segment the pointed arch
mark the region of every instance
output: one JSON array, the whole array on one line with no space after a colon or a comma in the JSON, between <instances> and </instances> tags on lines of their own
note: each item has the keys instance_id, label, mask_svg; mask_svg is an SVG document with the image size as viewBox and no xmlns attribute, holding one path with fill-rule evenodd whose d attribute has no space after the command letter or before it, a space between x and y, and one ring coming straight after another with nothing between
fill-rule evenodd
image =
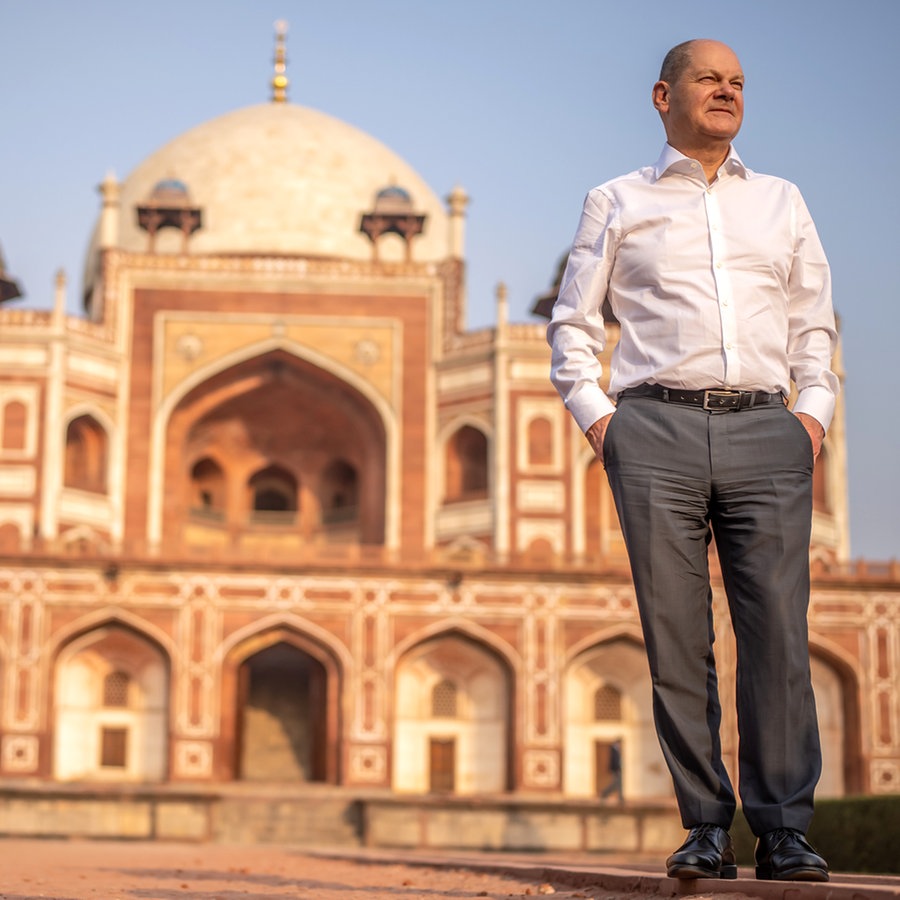
<instances>
[{"instance_id":1,"label":"pointed arch","mask_svg":"<svg viewBox=\"0 0 900 900\"><path fill-rule=\"evenodd\" d=\"M569 796L591 797L602 794L610 782L612 757L621 763L617 774L622 774L625 795L637 798L663 797L671 795L671 784L659 747L653 722L651 686L643 643L630 627L608 628L583 640L566 654L563 672L563 711L564 733L563 790Z\"/></svg>"},{"instance_id":2,"label":"pointed arch","mask_svg":"<svg viewBox=\"0 0 900 900\"><path fill-rule=\"evenodd\" d=\"M859 663L839 645L819 634L811 633L809 641L812 677L820 725L823 756L823 775L820 783L823 794L835 796L864 793L869 790L862 745L862 719Z\"/></svg>"},{"instance_id":3,"label":"pointed arch","mask_svg":"<svg viewBox=\"0 0 900 900\"><path fill-rule=\"evenodd\" d=\"M163 781L167 777L169 752L169 686L171 678L171 658L161 643L133 624L137 617L126 617L107 611L105 615L86 616L55 637L52 658L52 688L47 698L52 716L52 764L54 776L60 780L143 781Z\"/></svg>"},{"instance_id":4,"label":"pointed arch","mask_svg":"<svg viewBox=\"0 0 900 900\"><path fill-rule=\"evenodd\" d=\"M62 434L64 438L71 423L80 418L86 418L92 421L102 430L105 436L106 454L106 483L108 488L117 483L121 473L121 433L117 428L114 419L100 406L86 402L82 402L73 405L65 410L63 422L63 430ZM65 466L65 455L62 460Z\"/></svg>"},{"instance_id":5,"label":"pointed arch","mask_svg":"<svg viewBox=\"0 0 900 900\"><path fill-rule=\"evenodd\" d=\"M283 718L282 730L294 731L292 753L303 757L297 763L296 776L337 785L342 779L344 753L341 741L343 685L347 673L341 657L349 655L334 652L335 640L319 628L296 627L304 621L298 617L271 616L230 636L219 649L222 665L221 740L223 751L218 762L218 778L226 779L267 777L265 763L252 770L247 764L247 755L252 745L256 727L251 719L251 707L262 708L262 716L276 722ZM287 674L287 679L272 675L273 668ZM302 705L291 704L287 710L284 703L299 700ZM285 778L284 768L277 771Z\"/></svg>"},{"instance_id":6,"label":"pointed arch","mask_svg":"<svg viewBox=\"0 0 900 900\"><path fill-rule=\"evenodd\" d=\"M29 408L23 400L13 397L4 403L0 412L0 436L2 443L0 450L7 451L22 452L26 450L28 445Z\"/></svg>"},{"instance_id":7,"label":"pointed arch","mask_svg":"<svg viewBox=\"0 0 900 900\"><path fill-rule=\"evenodd\" d=\"M65 410L64 425L67 426L75 419L86 416L94 420L110 435L115 431L115 423L113 419L102 407L91 403L82 402L73 405Z\"/></svg>"},{"instance_id":8,"label":"pointed arch","mask_svg":"<svg viewBox=\"0 0 900 900\"><path fill-rule=\"evenodd\" d=\"M396 408L397 398L387 398L365 379L348 367L314 349L279 335L247 345L217 358L188 375L161 400L152 422L149 453L147 529L148 541L157 545L163 538L163 506L167 436L172 415L188 394L206 382L246 362L279 352L318 369L341 382L370 405L384 434L384 497L382 513L384 517L384 543L389 548L396 548L399 543L401 505L398 500L400 473L399 415Z\"/></svg>"},{"instance_id":9,"label":"pointed arch","mask_svg":"<svg viewBox=\"0 0 900 900\"><path fill-rule=\"evenodd\" d=\"M386 656L386 672L390 674L398 659L416 645L439 636L457 634L490 647L503 661L518 678L522 664L521 656L515 648L506 641L476 622L457 616L445 618L420 628L397 643Z\"/></svg>"},{"instance_id":10,"label":"pointed arch","mask_svg":"<svg viewBox=\"0 0 900 900\"><path fill-rule=\"evenodd\" d=\"M353 656L344 643L337 639L334 634L302 616L291 613L276 612L259 618L225 636L215 652L213 659L217 665L222 665L227 657L234 654L239 646L246 645L257 635L280 629L287 629L308 637L338 661L342 671L346 675L354 666Z\"/></svg>"},{"instance_id":11,"label":"pointed arch","mask_svg":"<svg viewBox=\"0 0 900 900\"><path fill-rule=\"evenodd\" d=\"M489 441L487 435L481 428L464 423L451 433L444 444L444 503L485 499L489 496L490 482Z\"/></svg>"},{"instance_id":12,"label":"pointed arch","mask_svg":"<svg viewBox=\"0 0 900 900\"><path fill-rule=\"evenodd\" d=\"M108 606L87 613L64 626L50 637L47 649L48 659L55 660L64 646L86 633L108 625L116 625L130 629L157 646L171 665L177 651L174 641L167 633L150 622L124 608L116 606Z\"/></svg>"},{"instance_id":13,"label":"pointed arch","mask_svg":"<svg viewBox=\"0 0 900 900\"><path fill-rule=\"evenodd\" d=\"M415 643L405 642L405 649L394 655L393 766L392 785L400 792L443 792L466 794L503 791L513 788L514 708L515 676L507 658L485 642L473 637L469 629L451 627L432 632Z\"/></svg>"},{"instance_id":14,"label":"pointed arch","mask_svg":"<svg viewBox=\"0 0 900 900\"><path fill-rule=\"evenodd\" d=\"M567 667L577 658L587 651L599 645L609 643L616 640L622 640L628 642L641 651L645 653L645 646L640 625L616 624L595 631L578 641L565 651L562 662L563 666Z\"/></svg>"},{"instance_id":15,"label":"pointed arch","mask_svg":"<svg viewBox=\"0 0 900 900\"><path fill-rule=\"evenodd\" d=\"M207 518L218 519L224 518L226 508L227 486L224 468L213 455L204 455L190 466L191 498L191 514Z\"/></svg>"},{"instance_id":16,"label":"pointed arch","mask_svg":"<svg viewBox=\"0 0 900 900\"><path fill-rule=\"evenodd\" d=\"M164 531L167 541L187 539L196 544L221 544L223 539L234 551L253 550L264 543L283 554L295 554L311 544L355 542L370 545L383 545L386 537L386 445L381 420L369 401L330 374L279 350L265 356L253 358L208 380L186 396L170 415L164 464L167 498ZM228 533L187 522L188 497L193 494L182 459L216 454L222 461L228 492ZM321 490L328 462L341 457L355 468L359 514L351 529L326 528L320 504ZM270 483L261 504L258 490L246 491L246 482L261 469L278 470L282 489ZM272 516L255 515L261 505L284 508L263 510ZM271 533L272 525L280 530L276 540ZM296 482L299 492L286 482Z\"/></svg>"},{"instance_id":17,"label":"pointed arch","mask_svg":"<svg viewBox=\"0 0 900 900\"><path fill-rule=\"evenodd\" d=\"M554 445L555 435L554 422L545 414L536 414L527 422L527 459L530 467L551 467L555 457L555 450Z\"/></svg>"},{"instance_id":18,"label":"pointed arch","mask_svg":"<svg viewBox=\"0 0 900 900\"><path fill-rule=\"evenodd\" d=\"M112 545L108 539L91 526L82 524L67 528L60 533L59 537L62 544L67 550L76 550L80 553L106 553L112 551Z\"/></svg>"},{"instance_id":19,"label":"pointed arch","mask_svg":"<svg viewBox=\"0 0 900 900\"><path fill-rule=\"evenodd\" d=\"M293 472L280 465L272 464L259 469L250 476L247 483L248 495L248 509L253 520L289 524L293 523L300 505L299 496L299 481Z\"/></svg>"},{"instance_id":20,"label":"pointed arch","mask_svg":"<svg viewBox=\"0 0 900 900\"><path fill-rule=\"evenodd\" d=\"M106 430L93 415L86 413L69 420L65 432L64 475L63 481L66 487L102 494L109 493L109 435Z\"/></svg>"}]
</instances>

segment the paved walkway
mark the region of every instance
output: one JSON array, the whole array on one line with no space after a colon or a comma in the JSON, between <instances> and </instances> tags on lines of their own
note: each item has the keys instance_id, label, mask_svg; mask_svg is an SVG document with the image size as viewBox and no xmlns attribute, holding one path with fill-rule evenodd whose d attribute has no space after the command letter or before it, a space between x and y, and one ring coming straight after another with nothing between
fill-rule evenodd
<instances>
[{"instance_id":1,"label":"paved walkway","mask_svg":"<svg viewBox=\"0 0 900 900\"><path fill-rule=\"evenodd\" d=\"M900 878L835 876L829 884L758 882L745 870L738 881L674 881L659 875L659 864L641 860L551 857L497 854L443 854L411 852L326 850L265 845L242 846L149 842L0 839L0 899L5 900L179 900L249 900L269 898L306 898L318 900L428 900L435 898L506 898L547 895L595 900L645 900L649 896L691 895L699 900L747 900L750 896L770 900L900 900Z\"/></svg>"}]
</instances>

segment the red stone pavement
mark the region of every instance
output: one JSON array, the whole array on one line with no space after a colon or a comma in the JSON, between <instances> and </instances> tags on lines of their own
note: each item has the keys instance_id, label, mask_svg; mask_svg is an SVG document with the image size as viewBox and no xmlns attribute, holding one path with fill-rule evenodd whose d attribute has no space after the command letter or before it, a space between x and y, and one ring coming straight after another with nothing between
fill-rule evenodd
<instances>
[{"instance_id":1,"label":"red stone pavement","mask_svg":"<svg viewBox=\"0 0 900 900\"><path fill-rule=\"evenodd\" d=\"M564 858L554 855L443 854L410 852L326 850L272 845L240 846L152 842L14 839L0 839L0 899L7 900L171 900L178 898L229 900L260 898L307 898L321 900L421 900L428 898L502 898L549 895L596 900L643 900L655 896L691 895L699 900L746 900L749 896L768 900L900 900L900 878L835 876L830 884L757 882L748 869L738 881L674 881L661 875L658 862L592 857Z\"/></svg>"}]
</instances>

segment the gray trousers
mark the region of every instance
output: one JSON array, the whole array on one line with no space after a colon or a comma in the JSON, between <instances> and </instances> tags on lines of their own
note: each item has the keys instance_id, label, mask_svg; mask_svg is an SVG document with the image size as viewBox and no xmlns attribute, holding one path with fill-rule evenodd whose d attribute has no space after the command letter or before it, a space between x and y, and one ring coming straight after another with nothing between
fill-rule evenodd
<instances>
[{"instance_id":1,"label":"gray trousers","mask_svg":"<svg viewBox=\"0 0 900 900\"><path fill-rule=\"evenodd\" d=\"M719 729L721 716L714 656L708 545L714 534L737 644L737 708L739 732L739 788L743 811L755 835L783 826L806 831L813 812L813 794L822 766L814 698L810 678L807 624L813 457L810 439L799 420L780 403L736 412L708 412L698 407L623 396L607 430L604 446L605 463L630 559L651 673L655 727L672 776L684 828L710 822L728 828L735 812L735 795L721 756Z\"/></svg>"}]
</instances>

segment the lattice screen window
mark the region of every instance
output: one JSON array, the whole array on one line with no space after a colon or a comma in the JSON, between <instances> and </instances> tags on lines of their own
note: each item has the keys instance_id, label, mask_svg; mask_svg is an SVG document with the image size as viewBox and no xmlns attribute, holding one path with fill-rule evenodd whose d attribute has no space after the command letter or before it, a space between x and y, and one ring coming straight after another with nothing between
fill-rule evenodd
<instances>
[{"instance_id":1,"label":"lattice screen window","mask_svg":"<svg viewBox=\"0 0 900 900\"><path fill-rule=\"evenodd\" d=\"M594 720L599 721L620 721L622 717L622 699L620 691L609 685L603 685L597 689L594 695Z\"/></svg>"},{"instance_id":2,"label":"lattice screen window","mask_svg":"<svg viewBox=\"0 0 900 900\"><path fill-rule=\"evenodd\" d=\"M115 671L110 673L105 677L103 687L103 707L128 707L130 678L128 674L120 671Z\"/></svg>"},{"instance_id":3,"label":"lattice screen window","mask_svg":"<svg viewBox=\"0 0 900 900\"><path fill-rule=\"evenodd\" d=\"M455 718L457 714L457 704L458 694L457 687L451 680L445 679L435 685L432 692L432 716L436 718Z\"/></svg>"}]
</instances>

